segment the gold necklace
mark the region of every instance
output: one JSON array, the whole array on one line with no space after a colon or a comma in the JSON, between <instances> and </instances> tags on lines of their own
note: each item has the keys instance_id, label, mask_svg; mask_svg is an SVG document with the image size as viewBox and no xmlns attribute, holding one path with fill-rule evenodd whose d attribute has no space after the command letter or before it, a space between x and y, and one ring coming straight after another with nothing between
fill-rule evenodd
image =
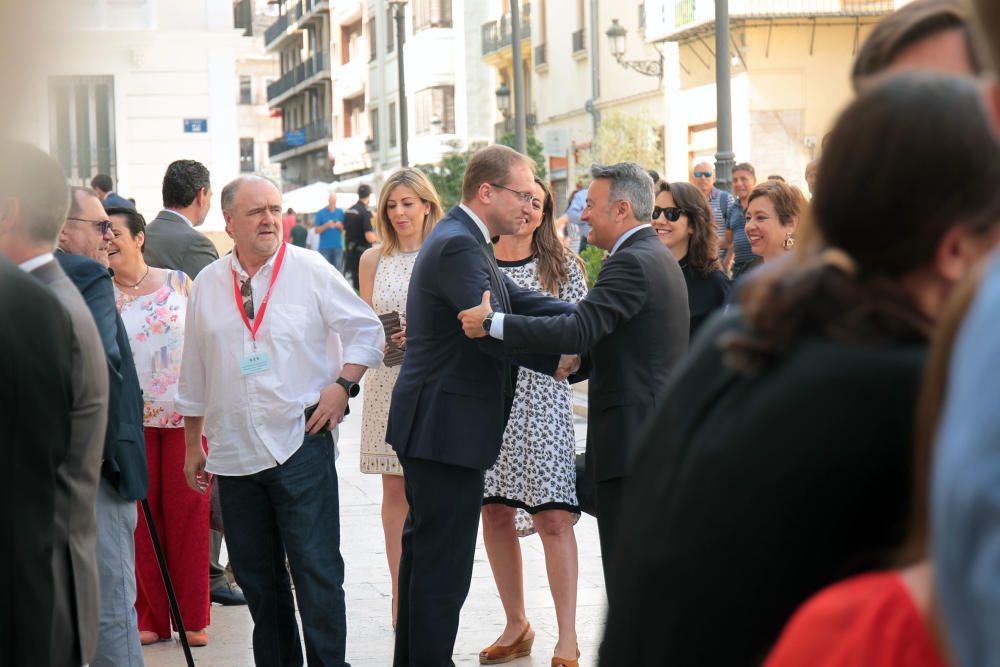
<instances>
[{"instance_id":1,"label":"gold necklace","mask_svg":"<svg viewBox=\"0 0 1000 667\"><path fill-rule=\"evenodd\" d=\"M131 289L137 289L146 278L149 273L149 268L147 264L146 270L142 277L134 284L130 286L128 285L124 285L115 278L115 283L123 287L127 287Z\"/></svg>"}]
</instances>

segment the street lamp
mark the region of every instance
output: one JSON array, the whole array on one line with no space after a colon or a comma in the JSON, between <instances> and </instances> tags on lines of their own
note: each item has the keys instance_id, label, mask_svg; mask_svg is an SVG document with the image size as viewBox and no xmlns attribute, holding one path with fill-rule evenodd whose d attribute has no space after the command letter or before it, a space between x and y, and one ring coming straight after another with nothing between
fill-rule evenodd
<instances>
[{"instance_id":1,"label":"street lamp","mask_svg":"<svg viewBox=\"0 0 1000 667\"><path fill-rule=\"evenodd\" d=\"M663 73L663 60L662 53L658 60L624 60L627 30L624 26L620 25L618 19L612 19L612 24L605 33L608 38L612 55L621 66L635 71L646 76L654 76L662 79Z\"/></svg>"},{"instance_id":2,"label":"street lamp","mask_svg":"<svg viewBox=\"0 0 1000 667\"><path fill-rule=\"evenodd\" d=\"M408 0L388 0L388 4L392 8L396 26L397 61L399 100L400 154L401 166L408 167L408 140L407 107L403 50L405 26L405 7Z\"/></svg>"},{"instance_id":3,"label":"street lamp","mask_svg":"<svg viewBox=\"0 0 1000 667\"><path fill-rule=\"evenodd\" d=\"M496 89L495 94L497 102L497 108L505 119L509 117L511 108L511 93L510 89L505 82L501 82L500 86Z\"/></svg>"}]
</instances>

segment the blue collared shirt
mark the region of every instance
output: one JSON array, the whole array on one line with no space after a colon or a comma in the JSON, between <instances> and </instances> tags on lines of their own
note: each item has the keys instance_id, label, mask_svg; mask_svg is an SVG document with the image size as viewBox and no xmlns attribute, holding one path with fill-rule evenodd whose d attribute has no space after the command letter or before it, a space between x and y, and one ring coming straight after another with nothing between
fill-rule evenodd
<instances>
[{"instance_id":1,"label":"blue collared shirt","mask_svg":"<svg viewBox=\"0 0 1000 667\"><path fill-rule=\"evenodd\" d=\"M938 598L956 664L971 667L1000 664L1000 488L1000 320L1000 259L999 255L993 261L980 286L979 292L963 324L953 350L946 401L942 411L932 471L932 558L935 564Z\"/></svg>"}]
</instances>

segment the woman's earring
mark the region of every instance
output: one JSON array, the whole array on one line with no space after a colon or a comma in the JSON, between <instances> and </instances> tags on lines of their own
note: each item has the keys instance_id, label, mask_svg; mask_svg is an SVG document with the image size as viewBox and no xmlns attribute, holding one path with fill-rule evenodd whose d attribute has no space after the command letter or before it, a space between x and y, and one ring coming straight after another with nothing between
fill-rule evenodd
<instances>
[{"instance_id":1,"label":"woman's earring","mask_svg":"<svg viewBox=\"0 0 1000 667\"><path fill-rule=\"evenodd\" d=\"M786 237L783 242L784 250L788 251L794 248L795 244L795 240L791 232L786 232Z\"/></svg>"}]
</instances>

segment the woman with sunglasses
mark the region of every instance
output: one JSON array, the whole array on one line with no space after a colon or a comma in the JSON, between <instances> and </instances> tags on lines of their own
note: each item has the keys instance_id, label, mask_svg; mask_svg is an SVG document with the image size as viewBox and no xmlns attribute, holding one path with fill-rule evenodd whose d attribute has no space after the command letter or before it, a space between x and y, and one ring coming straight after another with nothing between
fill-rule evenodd
<instances>
[{"instance_id":1,"label":"woman with sunglasses","mask_svg":"<svg viewBox=\"0 0 1000 667\"><path fill-rule=\"evenodd\" d=\"M578 565L574 526L579 519L580 509L576 493L575 442L572 408L572 390L568 383L522 368L518 372L513 403L496 463L486 473L482 515L484 542L506 616L505 630L498 640L480 653L480 664L499 664L530 654L534 638L525 610L519 539L538 531L545 555L548 578L555 607L559 634L551 663L552 667L578 667L578 655L575 620ZM535 179L531 214L514 235L501 236L494 249L499 268L521 287L547 293L574 304L587 294L584 270L578 257L564 248L556 235L553 219L553 197L540 179Z\"/></svg>"},{"instance_id":2,"label":"woman with sunglasses","mask_svg":"<svg viewBox=\"0 0 1000 667\"><path fill-rule=\"evenodd\" d=\"M718 255L718 239L709 206L699 190L692 185L684 182L668 183L662 180L658 185L652 220L652 225L662 242L680 264L687 285L690 315L690 334L693 339L696 330L712 312L725 304L731 283L722 271Z\"/></svg>"},{"instance_id":3,"label":"woman with sunglasses","mask_svg":"<svg viewBox=\"0 0 1000 667\"><path fill-rule=\"evenodd\" d=\"M174 410L173 397L176 392L184 344L185 315L192 281L184 272L150 267L144 262L145 219L132 208L110 208L112 238L108 251L110 268L114 271L116 303L127 331L144 399L144 428L149 476L148 502L167 563L190 646L205 646L208 642L207 626L211 620L208 576L210 496L189 489L184 476L185 442L183 417ZM140 639L143 645L171 639L171 623L166 593L143 512L139 512L135 541L136 606Z\"/></svg>"}]
</instances>

